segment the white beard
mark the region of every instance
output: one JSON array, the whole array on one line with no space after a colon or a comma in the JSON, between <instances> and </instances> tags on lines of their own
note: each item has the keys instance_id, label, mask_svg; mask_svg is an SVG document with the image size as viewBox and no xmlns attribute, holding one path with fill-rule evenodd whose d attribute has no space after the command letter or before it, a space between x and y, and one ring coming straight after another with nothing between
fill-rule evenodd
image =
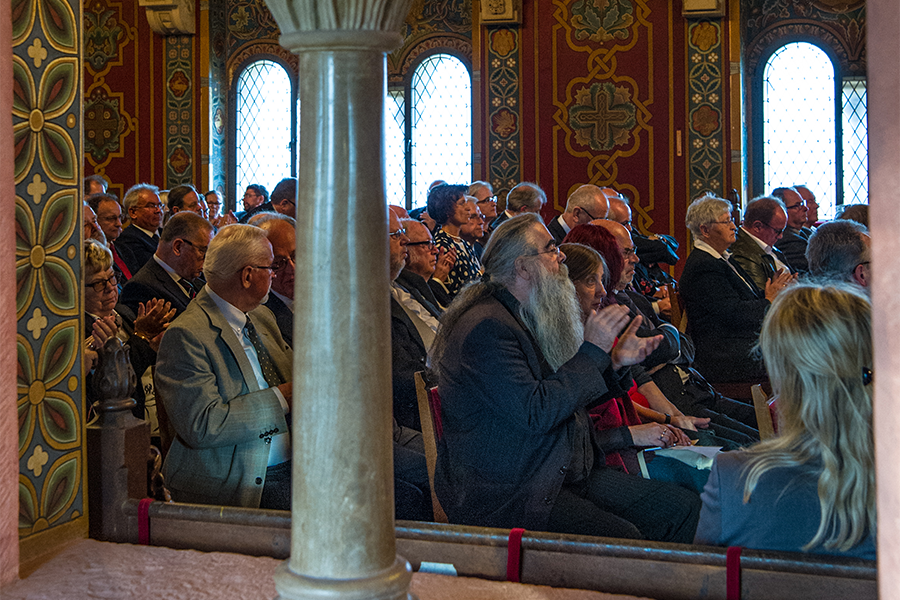
<instances>
[{"instance_id":1,"label":"white beard","mask_svg":"<svg viewBox=\"0 0 900 600\"><path fill-rule=\"evenodd\" d=\"M519 308L520 317L534 337L549 364L555 371L575 355L583 342L584 334L580 307L577 301L574 285L569 279L565 265L561 265L558 273L552 274L545 266L541 265L528 298Z\"/></svg>"}]
</instances>

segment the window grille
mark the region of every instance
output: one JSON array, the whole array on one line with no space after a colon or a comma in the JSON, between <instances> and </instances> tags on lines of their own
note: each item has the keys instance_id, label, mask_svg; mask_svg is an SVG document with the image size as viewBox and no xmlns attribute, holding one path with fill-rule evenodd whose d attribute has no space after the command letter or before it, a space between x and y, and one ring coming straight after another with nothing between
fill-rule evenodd
<instances>
[{"instance_id":1,"label":"window grille","mask_svg":"<svg viewBox=\"0 0 900 600\"><path fill-rule=\"evenodd\" d=\"M241 73L237 81L236 102L236 181L235 198L241 199L248 184L261 184L271 191L282 178L292 176L292 106L293 92L287 71L279 63L269 60L259 60L249 64Z\"/></svg>"},{"instance_id":2,"label":"window grille","mask_svg":"<svg viewBox=\"0 0 900 600\"><path fill-rule=\"evenodd\" d=\"M385 105L385 154L386 176L386 195L387 203L401 206L405 206L406 188L405 127L405 105L404 92L400 90L389 90Z\"/></svg>"},{"instance_id":3,"label":"window grille","mask_svg":"<svg viewBox=\"0 0 900 600\"><path fill-rule=\"evenodd\" d=\"M843 121L842 140L843 144L844 204L868 203L867 118L866 79L858 78L844 78L842 87L843 107L842 113Z\"/></svg>"}]
</instances>

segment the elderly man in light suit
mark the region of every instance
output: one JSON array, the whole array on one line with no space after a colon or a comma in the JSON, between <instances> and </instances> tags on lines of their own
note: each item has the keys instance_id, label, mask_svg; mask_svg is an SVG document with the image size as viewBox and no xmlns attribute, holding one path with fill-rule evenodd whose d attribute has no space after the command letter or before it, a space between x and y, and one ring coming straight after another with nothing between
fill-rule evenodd
<instances>
[{"instance_id":1,"label":"elderly man in light suit","mask_svg":"<svg viewBox=\"0 0 900 600\"><path fill-rule=\"evenodd\" d=\"M160 347L156 378L159 393L176 435L165 460L164 473L176 501L290 510L290 447L288 414L292 400L291 383L292 352L283 340L271 311L260 305L270 290L273 250L263 230L249 225L230 225L223 228L210 244L204 268L207 285L189 306L169 327Z\"/></svg>"}]
</instances>

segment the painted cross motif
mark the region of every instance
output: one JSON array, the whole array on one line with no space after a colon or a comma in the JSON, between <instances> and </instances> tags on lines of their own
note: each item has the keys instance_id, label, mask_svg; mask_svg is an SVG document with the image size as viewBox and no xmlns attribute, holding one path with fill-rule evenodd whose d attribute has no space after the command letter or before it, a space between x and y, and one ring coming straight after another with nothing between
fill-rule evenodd
<instances>
[{"instance_id":1,"label":"painted cross motif","mask_svg":"<svg viewBox=\"0 0 900 600\"><path fill-rule=\"evenodd\" d=\"M576 143L588 145L595 151L604 151L628 142L631 130L635 125L635 106L630 100L630 93L625 87L617 87L611 83L595 83L589 88L583 88L574 94L576 105L569 110L569 124L575 132Z\"/></svg>"}]
</instances>

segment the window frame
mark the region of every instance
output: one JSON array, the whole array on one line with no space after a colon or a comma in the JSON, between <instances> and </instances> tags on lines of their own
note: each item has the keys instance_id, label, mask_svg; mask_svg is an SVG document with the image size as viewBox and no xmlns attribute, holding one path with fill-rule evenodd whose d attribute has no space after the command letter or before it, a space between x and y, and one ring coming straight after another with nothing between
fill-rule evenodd
<instances>
[{"instance_id":1,"label":"window frame","mask_svg":"<svg viewBox=\"0 0 900 600\"><path fill-rule=\"evenodd\" d=\"M470 164L472 168L469 182L447 182L451 183L470 183L474 178L476 125L475 114L475 84L472 72L472 62L470 57L456 49L444 46L440 46L425 50L416 55L403 75L403 86L387 86L387 92L403 89L404 98L404 165L406 176L405 203L404 207L408 210L412 210L412 196L413 192L411 147L412 141L412 108L410 100L412 93L412 80L417 68L426 60L435 55L444 54L452 56L460 61L468 71L470 80L471 133L472 139L470 145Z\"/></svg>"},{"instance_id":2,"label":"window frame","mask_svg":"<svg viewBox=\"0 0 900 600\"><path fill-rule=\"evenodd\" d=\"M276 63L283 68L289 79L291 91L291 111L290 174L284 177L297 177L298 163L298 149L299 143L298 130L299 116L297 108L298 98L298 85L299 77L295 67L277 55L262 52L249 56L240 62L234 70L234 74L229 91L229 120L228 133L230 137L230 144L226 139L226 145L229 149L228 162L228 177L226 182L230 182L230 186L235 189L237 185L237 98L240 78L252 64L262 61L270 61ZM234 205L228 208L237 212L240 198L234 198ZM226 202L231 194L226 193Z\"/></svg>"},{"instance_id":3,"label":"window frame","mask_svg":"<svg viewBox=\"0 0 900 600\"><path fill-rule=\"evenodd\" d=\"M797 43L808 43L818 48L828 57L834 69L834 92L835 144L834 155L836 192L835 197L835 206L836 210L844 205L843 168L843 117L842 113L843 95L842 87L844 74L838 57L830 46L819 39L806 35L794 34L780 37L777 42L764 50L761 54L754 73L751 78L751 105L757 108L753 117L750 131L752 147L752 158L754 167L750 173L750 181L753 197L770 194L771 190L765 189L765 149L764 144L765 134L764 77L769 61L776 52L788 44ZM786 186L805 183L797 181L781 183Z\"/></svg>"}]
</instances>

